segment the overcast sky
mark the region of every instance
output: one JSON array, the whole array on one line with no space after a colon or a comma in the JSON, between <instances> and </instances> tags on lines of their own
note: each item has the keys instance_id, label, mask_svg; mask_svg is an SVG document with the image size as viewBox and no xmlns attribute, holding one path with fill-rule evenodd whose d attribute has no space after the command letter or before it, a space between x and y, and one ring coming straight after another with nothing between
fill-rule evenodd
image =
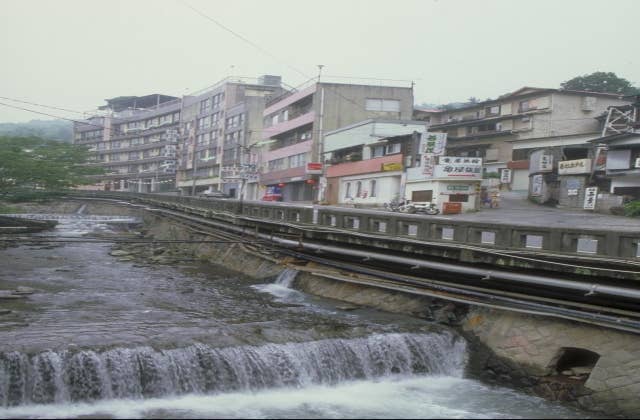
<instances>
[{"instance_id":1,"label":"overcast sky","mask_svg":"<svg viewBox=\"0 0 640 420\"><path fill-rule=\"evenodd\" d=\"M39 0L0 0L0 96L81 111L94 109L110 97L161 93L178 96L204 88L231 74L256 77L263 74L279 74L288 85L298 85L317 73L317 64L324 64L323 74L415 81L415 102L442 103L465 100L472 96L482 99L503 94L523 86L554 87L572 77L597 71L611 71L640 86L640 64L636 47L640 36L640 0L541 0L527 1L505 0L200 0ZM23 121L48 117L0 106L0 122ZM189 4L263 49L256 49L190 9ZM65 117L78 118L77 114L25 105L0 98L0 102L30 108Z\"/></svg>"}]
</instances>

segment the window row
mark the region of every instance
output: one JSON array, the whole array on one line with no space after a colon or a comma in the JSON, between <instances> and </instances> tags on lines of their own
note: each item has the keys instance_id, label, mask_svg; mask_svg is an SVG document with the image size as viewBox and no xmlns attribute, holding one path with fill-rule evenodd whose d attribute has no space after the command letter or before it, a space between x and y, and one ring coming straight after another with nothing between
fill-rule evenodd
<instances>
[{"instance_id":1,"label":"window row","mask_svg":"<svg viewBox=\"0 0 640 420\"><path fill-rule=\"evenodd\" d=\"M377 195L377 182L374 178L373 180L348 182L345 185L345 193L344 197L347 199L351 199L355 197L359 198L376 197Z\"/></svg>"}]
</instances>

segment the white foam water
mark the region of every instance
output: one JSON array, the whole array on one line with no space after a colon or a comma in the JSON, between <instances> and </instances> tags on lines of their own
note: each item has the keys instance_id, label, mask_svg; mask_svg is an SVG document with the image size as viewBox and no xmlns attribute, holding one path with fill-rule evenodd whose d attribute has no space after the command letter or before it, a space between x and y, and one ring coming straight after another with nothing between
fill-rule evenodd
<instances>
[{"instance_id":1,"label":"white foam water","mask_svg":"<svg viewBox=\"0 0 640 420\"><path fill-rule=\"evenodd\" d=\"M70 403L23 406L0 410L0 418L59 418L82 417L139 418L584 418L583 413L533 397L519 394L507 389L488 387L472 380L448 376L398 377L346 382L334 386L314 385L301 388L290 388L272 389L255 392L233 392L215 395L189 395L141 400L132 399L106 400L90 403Z\"/></svg>"},{"instance_id":2,"label":"white foam water","mask_svg":"<svg viewBox=\"0 0 640 420\"><path fill-rule=\"evenodd\" d=\"M268 293L275 297L277 302L283 302L300 304L305 302L306 298L305 294L296 290L291 287L298 273L298 270L287 268L281 272L273 283L251 286L255 289L261 292Z\"/></svg>"}]
</instances>

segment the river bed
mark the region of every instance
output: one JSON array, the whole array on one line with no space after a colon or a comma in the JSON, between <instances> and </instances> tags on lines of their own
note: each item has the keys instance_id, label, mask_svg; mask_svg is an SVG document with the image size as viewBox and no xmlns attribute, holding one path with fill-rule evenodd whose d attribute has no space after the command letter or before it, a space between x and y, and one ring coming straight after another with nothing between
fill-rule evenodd
<instances>
[{"instance_id":1,"label":"river bed","mask_svg":"<svg viewBox=\"0 0 640 420\"><path fill-rule=\"evenodd\" d=\"M464 376L468 357L466 342L454 331L418 319L369 309L343 310L340 303L303 294L288 287L296 272L286 270L277 278L256 281L218 266L186 260L172 266L128 261L110 255L111 245L102 243L71 243L54 245L32 244L0 249L0 291L25 286L37 291L25 300L0 301L1 309L13 311L0 317L0 418L27 417L200 418L427 418L585 418L585 413L504 388L485 385ZM63 221L55 230L45 234L58 238L87 238L110 231L108 224L78 220Z\"/></svg>"}]
</instances>

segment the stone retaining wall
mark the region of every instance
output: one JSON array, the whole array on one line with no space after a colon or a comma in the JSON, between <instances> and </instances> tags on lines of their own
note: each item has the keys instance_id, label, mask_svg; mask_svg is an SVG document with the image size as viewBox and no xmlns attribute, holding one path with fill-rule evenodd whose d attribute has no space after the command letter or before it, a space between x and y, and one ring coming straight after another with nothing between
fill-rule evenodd
<instances>
[{"instance_id":1,"label":"stone retaining wall","mask_svg":"<svg viewBox=\"0 0 640 420\"><path fill-rule=\"evenodd\" d=\"M474 307L469 313L463 325L463 330L475 336L499 357L515 363L529 375L538 379L535 391L544 393L543 384L553 382L573 383L578 387L584 387L575 396L578 403L583 407L613 415L619 414L637 416L640 412L640 335L559 319ZM556 371L556 364L564 349L573 349L584 349L596 353L600 356L593 368L578 370L578 376Z\"/></svg>"}]
</instances>

